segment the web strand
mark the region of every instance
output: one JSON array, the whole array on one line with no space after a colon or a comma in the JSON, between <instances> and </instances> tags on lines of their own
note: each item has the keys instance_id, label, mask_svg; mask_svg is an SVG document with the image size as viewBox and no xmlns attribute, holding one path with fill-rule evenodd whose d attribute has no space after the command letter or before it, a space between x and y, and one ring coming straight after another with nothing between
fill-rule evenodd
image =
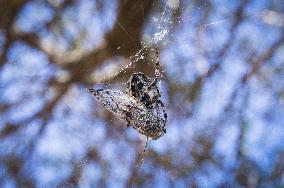
<instances>
[{"instance_id":1,"label":"web strand","mask_svg":"<svg viewBox=\"0 0 284 188\"><path fill-rule=\"evenodd\" d=\"M145 155L148 144L149 137L147 135L145 146L144 144L143 152L140 154L141 158L141 159L136 166L137 167L141 166L143 164L144 160L144 155Z\"/></svg>"}]
</instances>

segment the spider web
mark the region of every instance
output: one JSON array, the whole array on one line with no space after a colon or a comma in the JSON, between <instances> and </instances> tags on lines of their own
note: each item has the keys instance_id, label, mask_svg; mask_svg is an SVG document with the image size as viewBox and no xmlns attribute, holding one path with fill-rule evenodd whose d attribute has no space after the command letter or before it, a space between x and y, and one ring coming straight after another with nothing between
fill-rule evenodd
<instances>
[{"instance_id":1,"label":"spider web","mask_svg":"<svg viewBox=\"0 0 284 188\"><path fill-rule=\"evenodd\" d=\"M152 26L154 29L156 31L150 34L149 33L150 39L142 41L141 44L142 48L137 52L131 56L129 58L125 64L117 71L113 74L112 79L120 74L125 74L128 68L145 59L147 54L149 50L154 52L156 47L158 46L162 48L166 48L169 45L174 43L176 41L172 38L174 37L174 33L178 28L177 26L182 22L182 16L173 16L173 14L176 14L176 9L179 4L179 0L168 0L164 5L161 10L163 11L152 17L150 23L150 27ZM148 138L147 136L143 150L140 155L136 168L142 165L144 159L144 155L146 151L148 143ZM210 26L228 21L224 19L223 20L219 20L203 24L203 25L199 26L200 29L205 29ZM131 34L127 32L123 25L118 21L115 21L118 25L130 39L130 41L133 41ZM111 85L104 79L99 83L107 83L107 88ZM119 47L116 49L118 50L121 48ZM171 20L174 18L176 20ZM158 86L159 84L161 82L158 82Z\"/></svg>"},{"instance_id":2,"label":"spider web","mask_svg":"<svg viewBox=\"0 0 284 188\"><path fill-rule=\"evenodd\" d=\"M147 54L148 50L154 51L156 46L163 48L175 42L174 38L174 32L178 29L177 25L181 23L182 19L182 16L173 16L173 14L176 14L176 10L180 4L179 0L167 0L162 10L163 11L154 16L153 15L150 25L155 28L156 28L154 33L150 34L151 37L150 40L141 42L142 48L137 52L133 55L129 57L129 59L119 70L114 73L112 77L115 77L122 73L126 73L127 69L139 62L145 59ZM200 29L205 29L208 27L218 24L224 23L228 21L227 19L223 19L211 22L199 26ZM123 25L118 21L116 21L121 28L131 41L133 41L131 34L127 32ZM116 48L119 50L121 47ZM193 8L198 8L197 6Z\"/></svg>"},{"instance_id":3,"label":"spider web","mask_svg":"<svg viewBox=\"0 0 284 188\"><path fill-rule=\"evenodd\" d=\"M135 64L141 60L144 60L148 50L154 51L155 50L155 46L166 46L169 42L170 41L166 39L168 39L170 34L170 30L174 30L174 26L171 21L171 25L168 24L170 18L165 15L171 16L174 12L169 8L167 2L164 6L164 10L161 14L160 18L157 18L153 17L152 21L154 21L150 24L153 24L155 28L157 28L155 33L153 33L151 39L147 42L141 42L142 48L137 52L133 55L129 57L129 59L125 65L118 71L112 76L115 77L122 73L126 73L126 69ZM118 25L124 30L126 35L132 40L131 36L122 25L118 22ZM152 48L147 48L150 47Z\"/></svg>"}]
</instances>

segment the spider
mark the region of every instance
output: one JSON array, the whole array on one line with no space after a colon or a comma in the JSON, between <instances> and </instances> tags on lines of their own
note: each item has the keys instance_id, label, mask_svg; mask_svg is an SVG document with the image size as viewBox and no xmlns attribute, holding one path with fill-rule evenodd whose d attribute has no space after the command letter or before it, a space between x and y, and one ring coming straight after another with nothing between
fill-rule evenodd
<instances>
[{"instance_id":1,"label":"spider","mask_svg":"<svg viewBox=\"0 0 284 188\"><path fill-rule=\"evenodd\" d=\"M142 134L155 140L161 137L166 133L166 129L167 115L164 105L160 99L161 93L158 88L157 83L160 78L160 74L159 69L160 64L158 60L158 51L156 48L156 55L155 78L151 79L141 72L132 74L132 75L128 81L127 84L126 92L118 90L101 89L97 90L93 89L87 89L87 91L94 95L102 102L106 109L110 111L119 118L127 122L127 127L131 126L136 129Z\"/></svg>"}]
</instances>

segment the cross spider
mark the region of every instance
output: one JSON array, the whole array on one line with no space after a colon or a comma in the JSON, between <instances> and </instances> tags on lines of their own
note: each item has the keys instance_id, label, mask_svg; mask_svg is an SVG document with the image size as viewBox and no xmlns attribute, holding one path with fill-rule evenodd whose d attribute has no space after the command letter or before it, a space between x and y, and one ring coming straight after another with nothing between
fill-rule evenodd
<instances>
[{"instance_id":1,"label":"cross spider","mask_svg":"<svg viewBox=\"0 0 284 188\"><path fill-rule=\"evenodd\" d=\"M94 95L102 102L106 109L110 111L115 115L121 119L127 122L127 127L132 126L140 133L155 140L163 136L166 132L166 128L167 116L166 111L164 105L160 99L161 93L158 88L156 84L160 78L160 74L159 69L160 64L158 60L158 52L156 48L156 55L157 59L155 69L155 78L151 79L141 72L132 74L132 75L128 81L127 84L126 92L118 90L101 89L97 90L93 89L87 89L90 93Z\"/></svg>"}]
</instances>

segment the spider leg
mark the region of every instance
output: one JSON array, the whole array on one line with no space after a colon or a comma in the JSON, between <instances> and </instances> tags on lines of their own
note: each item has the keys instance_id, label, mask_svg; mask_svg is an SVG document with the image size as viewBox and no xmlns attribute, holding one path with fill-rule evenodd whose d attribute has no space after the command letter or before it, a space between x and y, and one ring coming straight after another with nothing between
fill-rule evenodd
<instances>
[{"instance_id":1,"label":"spider leg","mask_svg":"<svg viewBox=\"0 0 284 188\"><path fill-rule=\"evenodd\" d=\"M104 90L102 89L98 89L96 90L92 88L86 88L86 91L89 92L89 93L95 95L93 96L97 96L99 93L97 92L102 91Z\"/></svg>"},{"instance_id":2,"label":"spider leg","mask_svg":"<svg viewBox=\"0 0 284 188\"><path fill-rule=\"evenodd\" d=\"M156 56L155 71L155 80L159 80L161 76L159 69L160 68L159 55L158 49L156 47Z\"/></svg>"},{"instance_id":3,"label":"spider leg","mask_svg":"<svg viewBox=\"0 0 284 188\"><path fill-rule=\"evenodd\" d=\"M132 125L128 122L127 121L126 128L132 127L130 126Z\"/></svg>"},{"instance_id":4,"label":"spider leg","mask_svg":"<svg viewBox=\"0 0 284 188\"><path fill-rule=\"evenodd\" d=\"M160 110L158 107L156 108L158 115L161 109L162 113L162 117L159 118L162 118L162 125L161 127L164 133L166 133L166 129L165 126L167 122L167 115L165 107L161 100L157 100L156 103L156 105L160 104L161 108ZM158 121L160 121L159 119Z\"/></svg>"},{"instance_id":5,"label":"spider leg","mask_svg":"<svg viewBox=\"0 0 284 188\"><path fill-rule=\"evenodd\" d=\"M152 83L148 86L147 91L148 91L154 86L155 86L158 81L161 77L161 74L159 70L160 66L159 57L159 53L157 48L155 49L156 51L156 55L155 70L155 77Z\"/></svg>"}]
</instances>

